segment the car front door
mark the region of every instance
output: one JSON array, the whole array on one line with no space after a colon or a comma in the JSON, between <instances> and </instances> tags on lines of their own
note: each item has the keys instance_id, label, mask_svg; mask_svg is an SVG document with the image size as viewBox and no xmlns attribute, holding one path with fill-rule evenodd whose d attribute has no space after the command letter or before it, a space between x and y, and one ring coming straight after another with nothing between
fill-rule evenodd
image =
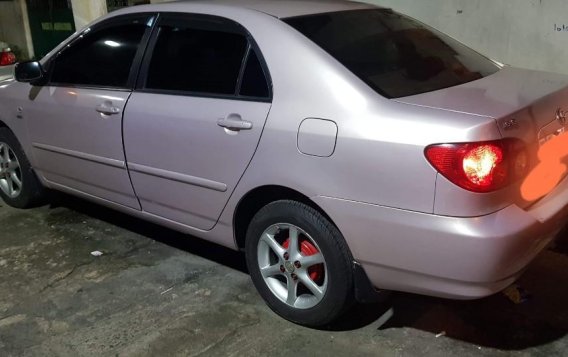
<instances>
[{"instance_id":1,"label":"car front door","mask_svg":"<svg viewBox=\"0 0 568 357\"><path fill-rule=\"evenodd\" d=\"M205 15L169 15L161 16L144 60L137 88L131 97L125 113L124 130L125 150L132 182L144 211L202 230L211 229L215 224L231 194L254 154L271 105L271 90L263 60L258 49L245 29L236 23L224 18Z\"/></svg>"},{"instance_id":2,"label":"car front door","mask_svg":"<svg viewBox=\"0 0 568 357\"><path fill-rule=\"evenodd\" d=\"M126 167L122 137L122 124L123 112L134 85L136 73L142 58L145 44L150 36L154 14L138 14L111 18L85 31L46 63L48 83L44 86L31 88L28 102L23 104L22 112L28 123L29 133L37 165L36 169L49 183L57 188L77 191L136 209L141 209L132 187Z\"/></svg>"}]
</instances>

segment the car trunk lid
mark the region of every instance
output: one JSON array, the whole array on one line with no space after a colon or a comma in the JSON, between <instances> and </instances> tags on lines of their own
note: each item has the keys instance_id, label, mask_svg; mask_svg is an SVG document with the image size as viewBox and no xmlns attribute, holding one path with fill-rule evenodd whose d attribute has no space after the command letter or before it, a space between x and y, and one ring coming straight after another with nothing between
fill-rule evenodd
<instances>
[{"instance_id":1,"label":"car trunk lid","mask_svg":"<svg viewBox=\"0 0 568 357\"><path fill-rule=\"evenodd\" d=\"M530 175L539 163L538 154L539 149L546 142L563 133L567 124L568 110L568 76L558 74L505 67L495 74L469 83L436 91L413 96L395 99L396 101L408 104L464 113L494 119L503 138L514 138L522 140L527 147L530 159ZM511 190L516 193L514 198L507 194L508 199L522 207L527 207L539 199L542 195L537 198L523 194L523 185L526 179L518 183L518 189Z\"/></svg>"},{"instance_id":2,"label":"car trunk lid","mask_svg":"<svg viewBox=\"0 0 568 357\"><path fill-rule=\"evenodd\" d=\"M568 85L568 75L559 74L508 67L505 67L495 74L467 83L457 86L412 96L394 99L399 102L416 105L453 111L498 119L503 118L531 105L538 100L562 89ZM551 121L549 116L537 117L537 126L542 126Z\"/></svg>"}]
</instances>

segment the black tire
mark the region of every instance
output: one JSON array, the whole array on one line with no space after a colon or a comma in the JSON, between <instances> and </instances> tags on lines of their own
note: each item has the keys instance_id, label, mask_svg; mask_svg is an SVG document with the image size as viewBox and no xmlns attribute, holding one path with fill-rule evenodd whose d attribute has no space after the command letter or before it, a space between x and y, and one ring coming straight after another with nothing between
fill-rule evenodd
<instances>
[{"instance_id":1,"label":"black tire","mask_svg":"<svg viewBox=\"0 0 568 357\"><path fill-rule=\"evenodd\" d=\"M19 194L12 198L1 189L0 190L0 196L7 205L17 208L30 208L36 206L42 202L45 194L45 190L37 178L20 144L14 134L7 128L0 128L0 143L6 144L10 149L12 153L9 155L13 155L19 164L18 172L21 177L21 188Z\"/></svg>"},{"instance_id":2,"label":"black tire","mask_svg":"<svg viewBox=\"0 0 568 357\"><path fill-rule=\"evenodd\" d=\"M316 210L302 203L286 200L271 202L261 209L253 218L247 230L245 251L247 264L253 283L262 297L270 308L279 315L288 320L301 325L313 327L322 327L329 324L340 317L354 302L353 291L353 274L352 269L353 259L345 241L338 229ZM258 259L259 243L262 234L268 229L277 224L291 224L303 230L317 245L325 260L327 280L326 289L321 299L315 306L308 308L299 308L288 305L274 294L265 281L260 270ZM282 284L287 285L289 277L284 276Z\"/></svg>"}]
</instances>

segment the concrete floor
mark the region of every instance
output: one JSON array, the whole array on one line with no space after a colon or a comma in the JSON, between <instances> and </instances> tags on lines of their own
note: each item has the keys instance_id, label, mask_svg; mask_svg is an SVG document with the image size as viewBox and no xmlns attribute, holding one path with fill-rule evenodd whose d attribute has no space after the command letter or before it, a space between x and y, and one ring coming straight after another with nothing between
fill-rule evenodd
<instances>
[{"instance_id":1,"label":"concrete floor","mask_svg":"<svg viewBox=\"0 0 568 357\"><path fill-rule=\"evenodd\" d=\"M75 356L214 355L257 356L324 355L328 356L357 355L437 355L481 356L520 355L568 355L568 240L562 236L555 248L544 253L522 278L521 284L534 295L529 302L517 306L500 294L479 301L461 302L404 294L393 294L386 304L358 307L344 320L326 330L312 330L289 323L272 313L258 296L247 274L243 257L238 253L131 218L77 199L56 195L50 205L31 210L16 210L0 205L0 356L41 356L52 355ZM381 316L391 306L395 315L385 324L381 324ZM94 257L90 253L96 250L104 252L102 256Z\"/></svg>"}]
</instances>

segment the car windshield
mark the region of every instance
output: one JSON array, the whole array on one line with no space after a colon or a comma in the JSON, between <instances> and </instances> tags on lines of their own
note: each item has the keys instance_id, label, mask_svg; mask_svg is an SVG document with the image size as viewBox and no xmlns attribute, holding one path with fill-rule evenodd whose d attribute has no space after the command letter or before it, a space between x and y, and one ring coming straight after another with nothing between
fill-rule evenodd
<instances>
[{"instance_id":1,"label":"car windshield","mask_svg":"<svg viewBox=\"0 0 568 357\"><path fill-rule=\"evenodd\" d=\"M458 85L479 79L497 72L500 68L497 64L455 40L410 18L386 9L371 9L319 14L284 19L284 21L321 47L380 94L388 98L396 98L424 93Z\"/></svg>"}]
</instances>

